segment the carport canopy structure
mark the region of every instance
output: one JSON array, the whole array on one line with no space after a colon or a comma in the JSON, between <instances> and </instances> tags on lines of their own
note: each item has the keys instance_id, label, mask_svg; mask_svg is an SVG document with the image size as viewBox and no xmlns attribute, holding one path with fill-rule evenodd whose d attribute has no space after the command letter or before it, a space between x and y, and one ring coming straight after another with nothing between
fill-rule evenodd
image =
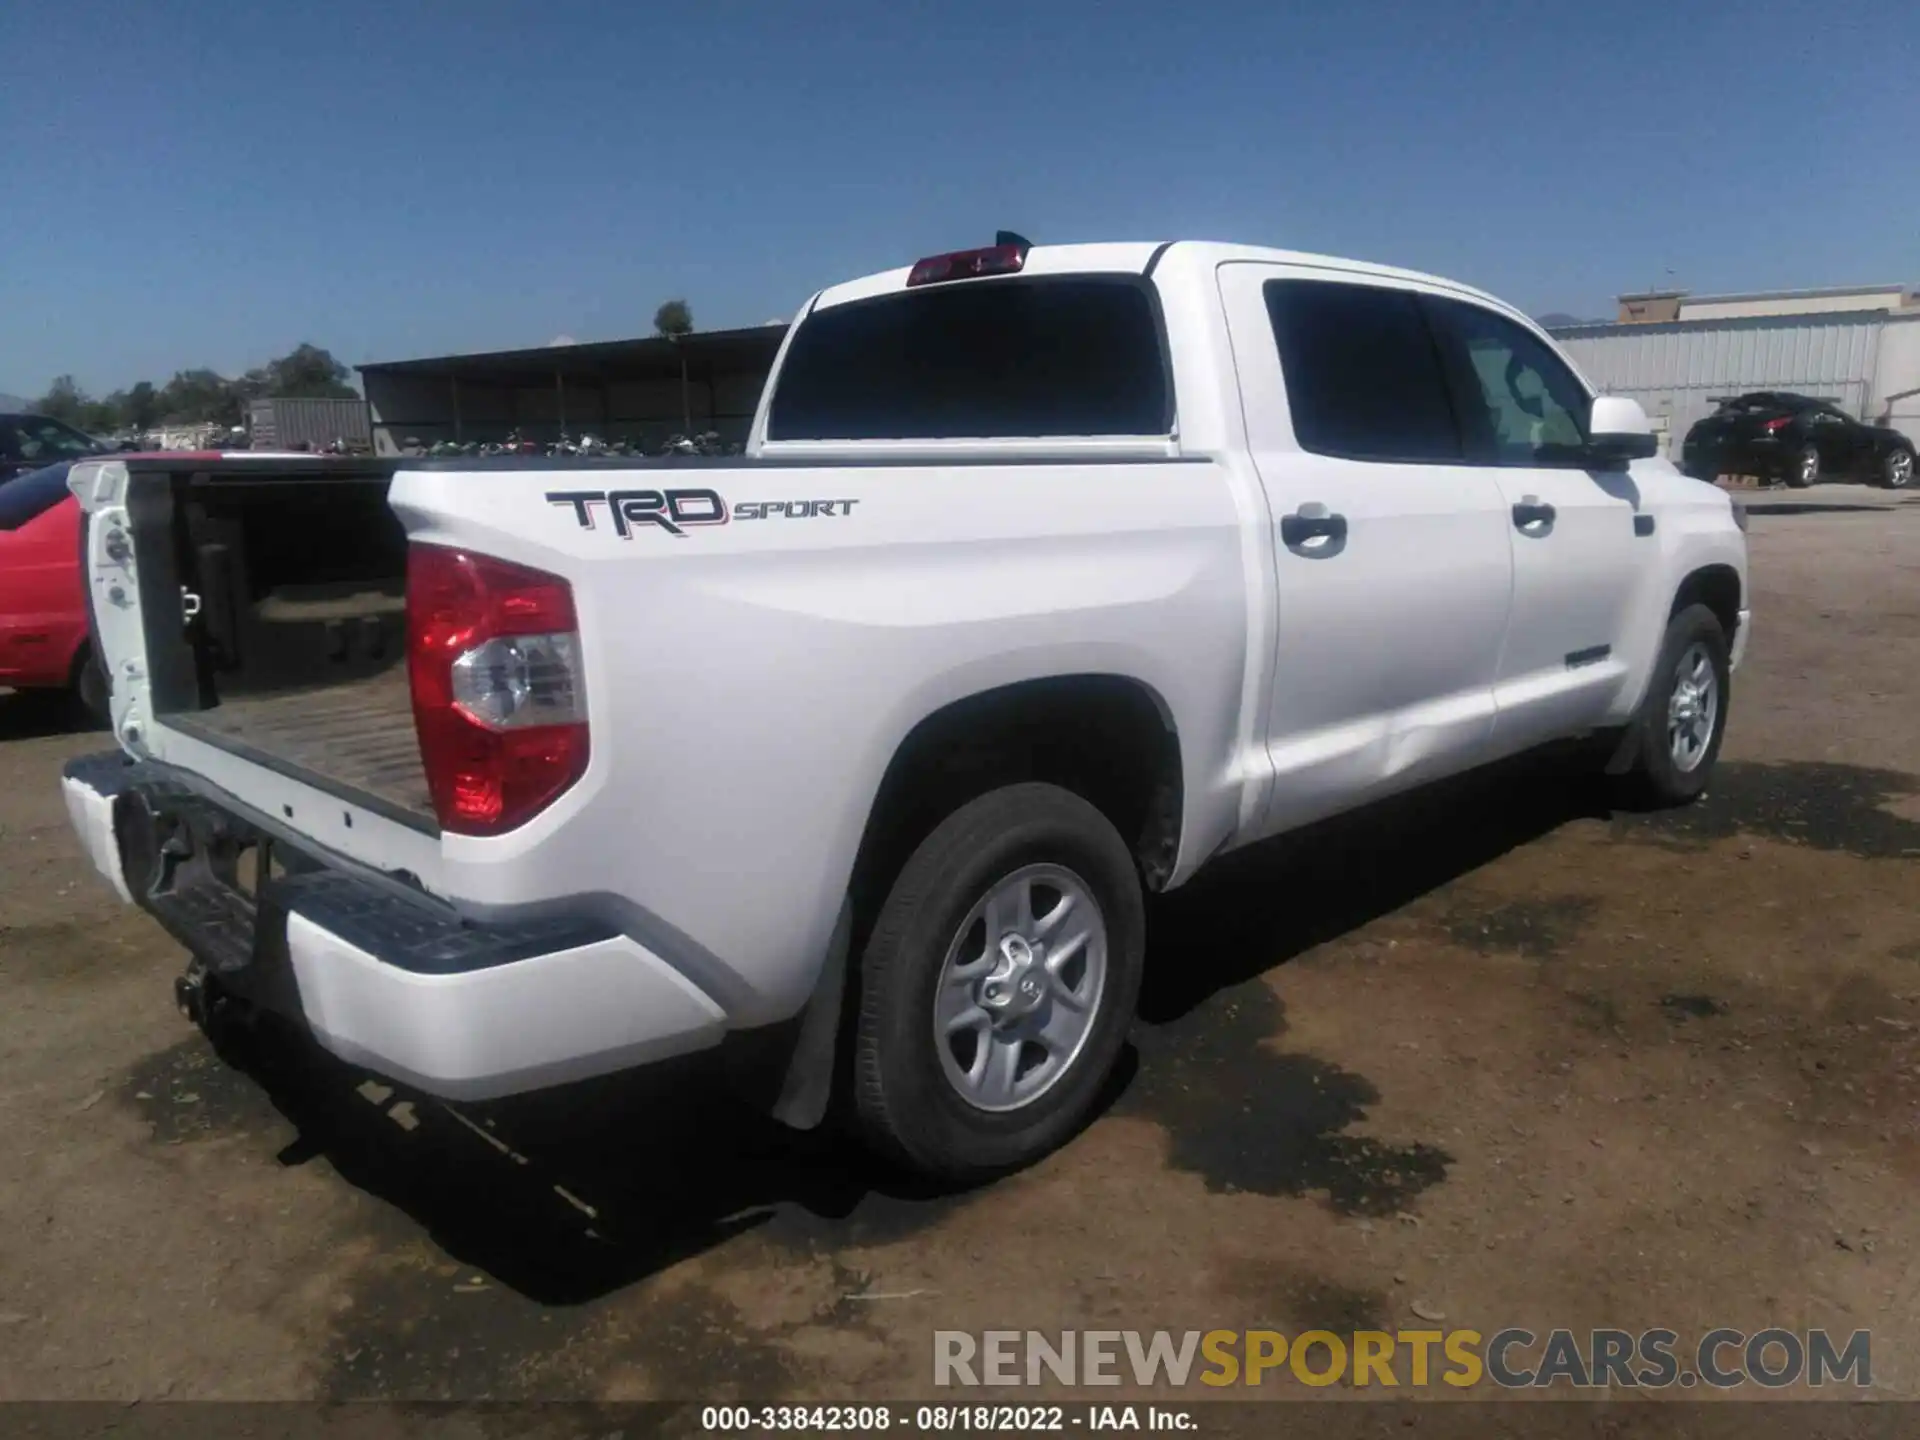
<instances>
[{"instance_id":1,"label":"carport canopy structure","mask_svg":"<svg viewBox=\"0 0 1920 1440\"><path fill-rule=\"evenodd\" d=\"M743 443L786 327L778 324L723 331L697 332L678 338L657 337L365 364L360 367L378 454L397 454L406 441L500 441L511 431L541 443L590 433L609 440L624 438L657 450L673 435L718 432L726 443Z\"/></svg>"}]
</instances>

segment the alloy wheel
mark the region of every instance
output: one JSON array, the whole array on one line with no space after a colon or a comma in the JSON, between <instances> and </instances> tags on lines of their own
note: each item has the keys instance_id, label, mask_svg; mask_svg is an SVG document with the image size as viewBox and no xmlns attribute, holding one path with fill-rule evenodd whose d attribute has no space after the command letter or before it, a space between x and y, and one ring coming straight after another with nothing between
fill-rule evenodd
<instances>
[{"instance_id":1,"label":"alloy wheel","mask_svg":"<svg viewBox=\"0 0 1920 1440\"><path fill-rule=\"evenodd\" d=\"M1108 977L1108 940L1105 919L1086 882L1064 866L1028 865L998 881L969 911L948 949L934 995L933 1036L946 1080L965 1103L991 1113L1017 1110L1039 1098L1068 1074L1093 1030Z\"/></svg>"}]
</instances>

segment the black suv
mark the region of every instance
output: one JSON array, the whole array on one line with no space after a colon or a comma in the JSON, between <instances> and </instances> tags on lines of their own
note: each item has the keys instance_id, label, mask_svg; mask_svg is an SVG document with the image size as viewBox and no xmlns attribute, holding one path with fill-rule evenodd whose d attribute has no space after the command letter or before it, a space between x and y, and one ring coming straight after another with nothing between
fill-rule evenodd
<instances>
[{"instance_id":1,"label":"black suv","mask_svg":"<svg viewBox=\"0 0 1920 1440\"><path fill-rule=\"evenodd\" d=\"M1716 413L1692 426L1683 443L1681 467L1686 474L1711 481L1724 473L1760 476L1800 488L1824 478L1864 479L1896 489L1913 484L1916 451L1912 441L1891 427L1862 423L1828 401L1785 392L1753 392L1724 402Z\"/></svg>"}]
</instances>

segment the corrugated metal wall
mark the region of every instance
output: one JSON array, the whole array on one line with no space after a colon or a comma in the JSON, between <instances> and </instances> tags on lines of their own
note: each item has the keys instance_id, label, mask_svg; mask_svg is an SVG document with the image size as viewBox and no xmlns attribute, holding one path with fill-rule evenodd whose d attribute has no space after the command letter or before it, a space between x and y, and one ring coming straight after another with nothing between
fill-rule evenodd
<instances>
[{"instance_id":1,"label":"corrugated metal wall","mask_svg":"<svg viewBox=\"0 0 1920 1440\"><path fill-rule=\"evenodd\" d=\"M366 402L360 399L306 398L280 398L255 399L249 407L249 441L253 449L283 449L303 444L318 450L340 439L370 446L372 437Z\"/></svg>"},{"instance_id":2,"label":"corrugated metal wall","mask_svg":"<svg viewBox=\"0 0 1920 1440\"><path fill-rule=\"evenodd\" d=\"M1920 441L1920 313L1890 319L1883 328L1879 348L1879 364L1871 418L1890 424L1910 438Z\"/></svg>"},{"instance_id":3,"label":"corrugated metal wall","mask_svg":"<svg viewBox=\"0 0 1920 1440\"><path fill-rule=\"evenodd\" d=\"M1855 313L1704 322L1565 328L1553 332L1557 341L1592 383L1604 392L1636 398L1666 437L1670 458L1692 424L1714 411L1718 400L1752 390L1786 390L1833 400L1854 416L1862 416L1873 388L1878 344L1885 316Z\"/></svg>"}]
</instances>

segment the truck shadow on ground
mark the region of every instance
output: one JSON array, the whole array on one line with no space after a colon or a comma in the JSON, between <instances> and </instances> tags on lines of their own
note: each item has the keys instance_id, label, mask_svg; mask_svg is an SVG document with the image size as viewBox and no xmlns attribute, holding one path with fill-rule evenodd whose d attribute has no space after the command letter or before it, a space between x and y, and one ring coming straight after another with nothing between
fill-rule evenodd
<instances>
[{"instance_id":1,"label":"truck shadow on ground","mask_svg":"<svg viewBox=\"0 0 1920 1440\"><path fill-rule=\"evenodd\" d=\"M1603 777L1556 752L1533 755L1441 782L1234 853L1214 863L1190 884L1160 899L1150 912L1149 961L1139 1012L1148 1024L1174 1022L1221 987L1245 980L1381 917L1577 819L1604 819L1613 813Z\"/></svg>"},{"instance_id":2,"label":"truck shadow on ground","mask_svg":"<svg viewBox=\"0 0 1920 1440\"><path fill-rule=\"evenodd\" d=\"M970 1196L928 1191L882 1168L832 1131L796 1134L728 1099L702 1056L498 1104L454 1107L398 1089L332 1059L305 1037L268 1022L220 1034L221 1055L258 1086L298 1135L279 1157L289 1165L323 1156L344 1180L385 1201L452 1257L545 1306L591 1302L747 1231L802 1254L884 1243L923 1230ZM1451 1158L1438 1148L1343 1134L1379 1096L1365 1078L1271 1042L1286 1031L1282 1004L1259 976L1307 949L1352 930L1598 807L1596 787L1566 778L1563 767L1533 763L1468 778L1234 857L1149 910L1148 983L1128 1053L1106 1099L1115 1110L1165 1127L1170 1167L1201 1174L1212 1191L1321 1196L1340 1213L1389 1214L1444 1177ZM201 1073L191 1083L203 1095L213 1077Z\"/></svg>"},{"instance_id":3,"label":"truck shadow on ground","mask_svg":"<svg viewBox=\"0 0 1920 1440\"><path fill-rule=\"evenodd\" d=\"M1813 501L1757 500L1744 503L1749 515L1771 516L1780 515L1806 515L1883 512L1896 509L1898 502L1873 503L1819 502Z\"/></svg>"},{"instance_id":4,"label":"truck shadow on ground","mask_svg":"<svg viewBox=\"0 0 1920 1440\"><path fill-rule=\"evenodd\" d=\"M103 731L105 727L85 714L73 697L64 692L36 690L12 691L0 689L0 743Z\"/></svg>"}]
</instances>

